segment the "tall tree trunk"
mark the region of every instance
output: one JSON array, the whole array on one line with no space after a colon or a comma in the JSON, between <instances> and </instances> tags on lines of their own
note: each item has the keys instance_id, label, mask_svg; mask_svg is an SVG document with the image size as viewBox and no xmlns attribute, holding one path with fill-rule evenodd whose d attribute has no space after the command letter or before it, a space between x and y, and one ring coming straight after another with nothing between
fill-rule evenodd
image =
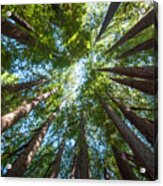
<instances>
[{"instance_id":1,"label":"tall tree trunk","mask_svg":"<svg viewBox=\"0 0 163 186\"><path fill-rule=\"evenodd\" d=\"M109 78L116 82L121 84L129 86L145 93L152 95L156 95L157 93L157 81L148 81L142 80L130 79L126 78L122 79L114 78Z\"/></svg>"},{"instance_id":2,"label":"tall tree trunk","mask_svg":"<svg viewBox=\"0 0 163 186\"><path fill-rule=\"evenodd\" d=\"M138 180L134 174L131 167L130 166L127 160L126 160L124 155L114 146L112 146L112 148L116 161L120 171L121 175L124 180Z\"/></svg>"},{"instance_id":3,"label":"tall tree trunk","mask_svg":"<svg viewBox=\"0 0 163 186\"><path fill-rule=\"evenodd\" d=\"M138 52L148 50L154 48L154 46L158 46L155 44L155 40L156 39L152 38L148 40L147 40L144 42L138 45L133 48L132 48L129 50L120 55L118 58L127 58L127 57L132 55L136 53L140 53Z\"/></svg>"},{"instance_id":4,"label":"tall tree trunk","mask_svg":"<svg viewBox=\"0 0 163 186\"><path fill-rule=\"evenodd\" d=\"M63 153L65 144L65 140L64 138L60 146L59 150L55 159L51 166L51 170L52 170L49 176L47 177L52 178L57 178L60 168L61 160Z\"/></svg>"},{"instance_id":5,"label":"tall tree trunk","mask_svg":"<svg viewBox=\"0 0 163 186\"><path fill-rule=\"evenodd\" d=\"M29 34L22 30L18 27L12 23L2 17L1 20L1 30L2 34L11 38L15 39L19 42L29 46L34 46L36 43L36 39L29 35Z\"/></svg>"},{"instance_id":6,"label":"tall tree trunk","mask_svg":"<svg viewBox=\"0 0 163 186\"><path fill-rule=\"evenodd\" d=\"M131 77L135 77L144 79L148 79L153 80L158 78L158 73L157 75L158 68L155 66L147 66L143 67L119 67L107 68L103 68L97 69L98 71L107 72L111 72Z\"/></svg>"},{"instance_id":7,"label":"tall tree trunk","mask_svg":"<svg viewBox=\"0 0 163 186\"><path fill-rule=\"evenodd\" d=\"M11 169L9 169L6 175L6 177L23 177L24 174L27 168L30 164L38 150L41 145L43 139L46 134L51 123L55 118L56 117L56 113L53 113L49 118L42 126L42 127L31 140L27 147L26 147L24 151L13 164Z\"/></svg>"},{"instance_id":8,"label":"tall tree trunk","mask_svg":"<svg viewBox=\"0 0 163 186\"><path fill-rule=\"evenodd\" d=\"M151 108L141 107L136 107L133 106L129 107L129 109L139 111L149 111L153 112L157 110L156 108L150 109Z\"/></svg>"},{"instance_id":9,"label":"tall tree trunk","mask_svg":"<svg viewBox=\"0 0 163 186\"><path fill-rule=\"evenodd\" d=\"M151 25L155 23L154 18L155 18L155 14L154 9L152 10L144 17L133 27L118 41L107 51L105 52L108 53L112 51L116 48L124 43L128 40L132 38L141 31L142 31L147 28Z\"/></svg>"},{"instance_id":10,"label":"tall tree trunk","mask_svg":"<svg viewBox=\"0 0 163 186\"><path fill-rule=\"evenodd\" d=\"M88 179L90 178L89 169L89 157L88 152L87 145L85 137L85 120L83 115L83 118L80 124L80 128L79 143L79 154L77 156L77 161L75 171L75 178L78 179Z\"/></svg>"},{"instance_id":11,"label":"tall tree trunk","mask_svg":"<svg viewBox=\"0 0 163 186\"><path fill-rule=\"evenodd\" d=\"M34 29L27 21L26 21L20 17L15 13L12 12L11 16L9 17L16 22L18 24L29 31L32 31L33 33Z\"/></svg>"},{"instance_id":12,"label":"tall tree trunk","mask_svg":"<svg viewBox=\"0 0 163 186\"><path fill-rule=\"evenodd\" d=\"M114 15L120 4L119 2L112 2L109 7L106 15L103 22L99 33L97 37L96 38L96 43L98 41L107 28L107 27Z\"/></svg>"},{"instance_id":13,"label":"tall tree trunk","mask_svg":"<svg viewBox=\"0 0 163 186\"><path fill-rule=\"evenodd\" d=\"M111 108L111 107L107 105L103 98L98 94L98 98L101 104L105 110L107 114L111 119L116 127L119 131L124 139L128 144L132 150L136 158L143 164L146 169L148 173L151 177L153 180L155 177L155 172L154 170L155 166L154 155L139 139L128 127L119 117Z\"/></svg>"},{"instance_id":14,"label":"tall tree trunk","mask_svg":"<svg viewBox=\"0 0 163 186\"><path fill-rule=\"evenodd\" d=\"M28 89L36 85L42 84L48 81L47 79L41 78L41 79L28 82L20 84L7 85L3 86L2 87L2 91L6 90L12 92L16 91L20 91Z\"/></svg>"},{"instance_id":15,"label":"tall tree trunk","mask_svg":"<svg viewBox=\"0 0 163 186\"><path fill-rule=\"evenodd\" d=\"M118 106L127 119L144 135L147 139L149 142L153 144L154 142L154 125L148 121L140 117L131 110L128 108L119 103L119 102L111 97L111 98Z\"/></svg>"},{"instance_id":16,"label":"tall tree trunk","mask_svg":"<svg viewBox=\"0 0 163 186\"><path fill-rule=\"evenodd\" d=\"M27 116L28 113L42 101L45 100L53 94L56 93L57 89L58 88L56 88L51 91L47 93L42 94L37 97L31 102L23 105L19 107L14 111L1 117L1 131L3 132L14 124L23 117Z\"/></svg>"}]
</instances>

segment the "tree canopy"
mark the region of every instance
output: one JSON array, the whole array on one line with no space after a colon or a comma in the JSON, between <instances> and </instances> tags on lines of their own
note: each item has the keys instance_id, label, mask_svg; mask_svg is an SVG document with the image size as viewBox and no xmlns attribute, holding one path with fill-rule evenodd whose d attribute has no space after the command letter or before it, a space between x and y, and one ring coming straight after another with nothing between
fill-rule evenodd
<instances>
[{"instance_id":1,"label":"tree canopy","mask_svg":"<svg viewBox=\"0 0 163 186\"><path fill-rule=\"evenodd\" d=\"M157 178L157 41L157 5L153 3L139 2L125 2L117 3L102 2L98 3L84 3L13 5L2 5L1 72L1 85L2 89L1 98L2 159L2 175L6 177L17 177L97 179L153 180ZM145 168L145 172L141 172L140 168ZM13 165L9 170L8 164Z\"/></svg>"}]
</instances>

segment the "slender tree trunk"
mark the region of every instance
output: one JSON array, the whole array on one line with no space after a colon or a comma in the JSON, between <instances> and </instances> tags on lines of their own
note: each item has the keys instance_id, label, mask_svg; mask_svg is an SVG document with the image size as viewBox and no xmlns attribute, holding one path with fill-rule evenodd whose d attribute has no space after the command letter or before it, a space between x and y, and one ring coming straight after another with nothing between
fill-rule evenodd
<instances>
[{"instance_id":1,"label":"slender tree trunk","mask_svg":"<svg viewBox=\"0 0 163 186\"><path fill-rule=\"evenodd\" d=\"M104 179L106 180L110 180L110 176L107 171L107 169L104 165Z\"/></svg>"},{"instance_id":2,"label":"slender tree trunk","mask_svg":"<svg viewBox=\"0 0 163 186\"><path fill-rule=\"evenodd\" d=\"M140 52L141 51L149 50L150 49L154 48L155 44L155 39L153 38L150 39L142 43L127 51L120 55L118 58L127 58L127 57Z\"/></svg>"},{"instance_id":3,"label":"slender tree trunk","mask_svg":"<svg viewBox=\"0 0 163 186\"><path fill-rule=\"evenodd\" d=\"M24 90L29 89L34 86L37 85L42 84L48 81L49 80L45 79L41 78L41 79L33 81L31 81L26 83L18 84L8 85L2 86L2 91L6 90L9 91L13 92L16 91L20 91Z\"/></svg>"},{"instance_id":4,"label":"slender tree trunk","mask_svg":"<svg viewBox=\"0 0 163 186\"><path fill-rule=\"evenodd\" d=\"M147 66L143 67L119 67L109 68L105 68L97 69L98 71L107 72L111 72L126 76L139 78L153 80L158 78L157 72L158 70L159 69L155 66Z\"/></svg>"},{"instance_id":5,"label":"slender tree trunk","mask_svg":"<svg viewBox=\"0 0 163 186\"><path fill-rule=\"evenodd\" d=\"M145 93L152 95L156 95L157 93L157 81L146 81L142 80L130 79L126 78L122 79L114 78L109 78L116 82L121 84L129 86Z\"/></svg>"},{"instance_id":6,"label":"slender tree trunk","mask_svg":"<svg viewBox=\"0 0 163 186\"><path fill-rule=\"evenodd\" d=\"M153 144L154 142L154 125L146 120L140 117L131 110L128 108L119 103L118 101L112 98L111 98L118 106L127 119L144 135L147 139L149 142Z\"/></svg>"},{"instance_id":7,"label":"slender tree trunk","mask_svg":"<svg viewBox=\"0 0 163 186\"><path fill-rule=\"evenodd\" d=\"M43 139L46 134L51 123L55 118L56 117L56 113L53 113L45 123L43 124L41 129L37 133L31 140L27 147L26 146L25 150L18 158L13 164L11 169L9 169L6 175L6 177L23 177L24 174L27 168L30 164L38 150L41 145Z\"/></svg>"},{"instance_id":8,"label":"slender tree trunk","mask_svg":"<svg viewBox=\"0 0 163 186\"><path fill-rule=\"evenodd\" d=\"M34 28L26 21L17 15L16 13L12 13L10 17L10 18L16 22L18 24L29 31L32 31L33 33L34 29Z\"/></svg>"},{"instance_id":9,"label":"slender tree trunk","mask_svg":"<svg viewBox=\"0 0 163 186\"><path fill-rule=\"evenodd\" d=\"M58 152L54 162L52 164L51 168L52 170L49 176L47 177L52 178L57 178L60 168L61 160L63 154L65 143L65 141L64 138L61 144Z\"/></svg>"},{"instance_id":10,"label":"slender tree trunk","mask_svg":"<svg viewBox=\"0 0 163 186\"><path fill-rule=\"evenodd\" d=\"M155 13L153 9L151 12L150 12L143 18L133 27L118 41L107 51L105 52L108 53L112 51L119 46L123 44L128 40L132 38L141 31L142 31L147 28L154 23Z\"/></svg>"},{"instance_id":11,"label":"slender tree trunk","mask_svg":"<svg viewBox=\"0 0 163 186\"><path fill-rule=\"evenodd\" d=\"M139 111L149 111L153 112L157 110L156 108L150 109L151 108L141 107L136 107L133 106L129 107L129 109Z\"/></svg>"},{"instance_id":12,"label":"slender tree trunk","mask_svg":"<svg viewBox=\"0 0 163 186\"><path fill-rule=\"evenodd\" d=\"M80 128L79 143L79 153L77 157L77 161L75 171L75 179L88 179L90 178L89 169L89 157L88 152L87 145L85 137L85 120L84 117L80 124Z\"/></svg>"},{"instance_id":13,"label":"slender tree trunk","mask_svg":"<svg viewBox=\"0 0 163 186\"><path fill-rule=\"evenodd\" d=\"M1 20L1 30L2 34L11 38L15 39L19 42L26 45L30 46L34 46L36 43L36 39L29 35L29 34L22 30L18 27L12 23L8 21L2 17Z\"/></svg>"},{"instance_id":14,"label":"slender tree trunk","mask_svg":"<svg viewBox=\"0 0 163 186\"><path fill-rule=\"evenodd\" d=\"M103 98L98 94L97 93L100 102L101 104L104 108L107 114L111 119L116 127L119 131L124 139L128 144L132 150L136 158L143 164L151 178L154 179L155 175L154 167L155 169L154 155L139 139L128 127L119 117L111 108L111 107L107 105Z\"/></svg>"},{"instance_id":15,"label":"slender tree trunk","mask_svg":"<svg viewBox=\"0 0 163 186\"><path fill-rule=\"evenodd\" d=\"M134 174L131 167L130 166L127 160L126 160L124 155L114 146L112 146L112 148L116 161L120 171L121 175L124 180L138 180Z\"/></svg>"},{"instance_id":16,"label":"slender tree trunk","mask_svg":"<svg viewBox=\"0 0 163 186\"><path fill-rule=\"evenodd\" d=\"M45 100L53 94L56 93L57 89L56 88L51 91L50 92L39 95L38 97L31 102L23 105L19 107L14 111L1 117L1 131L3 132L7 129L9 128L19 120L23 117L27 116L30 111L35 107L42 101Z\"/></svg>"},{"instance_id":17,"label":"slender tree trunk","mask_svg":"<svg viewBox=\"0 0 163 186\"><path fill-rule=\"evenodd\" d=\"M102 35L106 30L108 25L113 17L120 4L119 2L112 2L109 7L106 15L103 22L99 33L97 37L96 38L96 42L99 40Z\"/></svg>"}]
</instances>

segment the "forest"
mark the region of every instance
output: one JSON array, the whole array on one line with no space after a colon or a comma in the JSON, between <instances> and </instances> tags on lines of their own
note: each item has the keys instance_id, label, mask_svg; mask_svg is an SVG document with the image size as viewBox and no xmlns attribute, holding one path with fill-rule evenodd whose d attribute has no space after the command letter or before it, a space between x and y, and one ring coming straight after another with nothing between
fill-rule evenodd
<instances>
[{"instance_id":1,"label":"forest","mask_svg":"<svg viewBox=\"0 0 163 186\"><path fill-rule=\"evenodd\" d=\"M140 180L147 181L157 179L157 144L158 140L157 91L158 68L157 63L157 47L158 43L157 32L158 28L157 17L157 4L143 2L105 2L83 3L41 4L15 5L1 5L1 12L1 142L1 176L7 177L46 178L73 179L127 180Z\"/></svg>"}]
</instances>

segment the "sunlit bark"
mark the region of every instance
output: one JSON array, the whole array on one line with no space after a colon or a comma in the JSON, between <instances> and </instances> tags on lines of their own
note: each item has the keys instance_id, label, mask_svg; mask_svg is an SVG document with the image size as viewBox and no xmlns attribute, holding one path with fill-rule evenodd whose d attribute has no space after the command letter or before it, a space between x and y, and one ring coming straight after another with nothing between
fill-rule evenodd
<instances>
[{"instance_id":1,"label":"sunlit bark","mask_svg":"<svg viewBox=\"0 0 163 186\"><path fill-rule=\"evenodd\" d=\"M56 88L51 91L47 93L42 94L37 97L31 102L23 105L19 107L14 111L1 117L1 130L2 132L9 128L10 127L23 117L27 116L28 113L42 101L45 100L53 94L56 93L57 89L58 88Z\"/></svg>"}]
</instances>

